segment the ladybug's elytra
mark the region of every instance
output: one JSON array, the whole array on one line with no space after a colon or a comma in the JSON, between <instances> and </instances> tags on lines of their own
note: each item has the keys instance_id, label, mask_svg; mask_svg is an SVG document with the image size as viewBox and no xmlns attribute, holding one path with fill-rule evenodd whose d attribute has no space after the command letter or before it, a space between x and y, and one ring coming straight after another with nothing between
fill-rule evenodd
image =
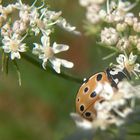
<instances>
[{"instance_id":1,"label":"ladybug's elytra","mask_svg":"<svg viewBox=\"0 0 140 140\"><path fill-rule=\"evenodd\" d=\"M96 118L97 113L95 108L94 107L94 103L95 105L96 101L102 102L104 100L103 97L99 96L100 91L101 93L102 88L102 84L109 83L112 87L117 89L117 84L125 78L130 78L129 72L124 68L125 69L121 70L114 68L107 68L104 72L100 72L93 75L83 83L79 90L77 94L76 101L76 112L82 116L84 118L90 121L91 121L95 118Z\"/></svg>"}]
</instances>

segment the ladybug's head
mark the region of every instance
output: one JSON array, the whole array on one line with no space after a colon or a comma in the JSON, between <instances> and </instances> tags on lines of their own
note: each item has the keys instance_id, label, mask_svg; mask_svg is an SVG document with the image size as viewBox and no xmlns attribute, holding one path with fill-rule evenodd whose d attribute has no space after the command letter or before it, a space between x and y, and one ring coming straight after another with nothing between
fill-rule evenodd
<instances>
[{"instance_id":1,"label":"ladybug's head","mask_svg":"<svg viewBox=\"0 0 140 140\"><path fill-rule=\"evenodd\" d=\"M106 71L107 75L112 87L118 88L117 87L118 83L126 78L127 79L131 79L130 75L126 68L125 68L122 70L115 67L111 67L113 68L107 68Z\"/></svg>"}]
</instances>

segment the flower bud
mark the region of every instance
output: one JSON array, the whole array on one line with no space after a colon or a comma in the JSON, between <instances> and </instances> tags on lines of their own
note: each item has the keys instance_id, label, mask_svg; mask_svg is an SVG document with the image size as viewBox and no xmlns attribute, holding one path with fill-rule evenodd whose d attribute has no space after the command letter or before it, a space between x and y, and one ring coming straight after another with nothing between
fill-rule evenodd
<instances>
[{"instance_id":1,"label":"flower bud","mask_svg":"<svg viewBox=\"0 0 140 140\"><path fill-rule=\"evenodd\" d=\"M138 50L139 52L140 50L140 43L139 41L136 47Z\"/></svg>"},{"instance_id":2,"label":"flower bud","mask_svg":"<svg viewBox=\"0 0 140 140\"><path fill-rule=\"evenodd\" d=\"M140 37L138 40L137 38L137 43L136 47L138 50L139 52L140 50Z\"/></svg>"},{"instance_id":3,"label":"flower bud","mask_svg":"<svg viewBox=\"0 0 140 140\"><path fill-rule=\"evenodd\" d=\"M130 35L132 36L129 36L129 41L132 45L136 45L138 42L138 36L134 35Z\"/></svg>"},{"instance_id":4,"label":"flower bud","mask_svg":"<svg viewBox=\"0 0 140 140\"><path fill-rule=\"evenodd\" d=\"M137 22L133 24L133 27L134 31L139 32L140 32L140 22Z\"/></svg>"},{"instance_id":5,"label":"flower bud","mask_svg":"<svg viewBox=\"0 0 140 140\"><path fill-rule=\"evenodd\" d=\"M8 6L4 8L4 14L7 14L5 15L12 13L13 11L14 10L15 10L14 4L9 4Z\"/></svg>"},{"instance_id":6,"label":"flower bud","mask_svg":"<svg viewBox=\"0 0 140 140\"><path fill-rule=\"evenodd\" d=\"M128 39L126 38L121 38L118 42L116 47L122 51L123 51L129 48L130 44Z\"/></svg>"},{"instance_id":7,"label":"flower bud","mask_svg":"<svg viewBox=\"0 0 140 140\"><path fill-rule=\"evenodd\" d=\"M99 22L100 21L100 17L98 13L100 9L100 6L95 4L93 4L87 7L86 19L87 18L91 23L95 24Z\"/></svg>"},{"instance_id":8,"label":"flower bud","mask_svg":"<svg viewBox=\"0 0 140 140\"><path fill-rule=\"evenodd\" d=\"M107 14L105 10L100 10L99 13L99 17L104 20Z\"/></svg>"},{"instance_id":9,"label":"flower bud","mask_svg":"<svg viewBox=\"0 0 140 140\"><path fill-rule=\"evenodd\" d=\"M116 28L118 32L122 32L126 30L127 26L127 24L125 23L118 23L116 26Z\"/></svg>"},{"instance_id":10,"label":"flower bud","mask_svg":"<svg viewBox=\"0 0 140 140\"><path fill-rule=\"evenodd\" d=\"M105 19L106 22L109 23L113 23L114 21L114 15L110 14L108 14Z\"/></svg>"},{"instance_id":11,"label":"flower bud","mask_svg":"<svg viewBox=\"0 0 140 140\"><path fill-rule=\"evenodd\" d=\"M117 42L119 38L118 32L113 28L109 27L111 28L104 28L104 30L102 30L101 35L101 42L107 45L115 45Z\"/></svg>"},{"instance_id":12,"label":"flower bud","mask_svg":"<svg viewBox=\"0 0 140 140\"><path fill-rule=\"evenodd\" d=\"M126 23L130 26L132 26L134 22L133 17L130 16L126 16L124 20L125 22Z\"/></svg>"}]
</instances>

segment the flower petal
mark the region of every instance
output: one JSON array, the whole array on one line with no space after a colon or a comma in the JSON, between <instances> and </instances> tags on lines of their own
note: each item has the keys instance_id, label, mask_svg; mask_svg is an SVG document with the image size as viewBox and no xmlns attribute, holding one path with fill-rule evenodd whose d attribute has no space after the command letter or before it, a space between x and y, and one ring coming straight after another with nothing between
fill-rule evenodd
<instances>
[{"instance_id":1,"label":"flower petal","mask_svg":"<svg viewBox=\"0 0 140 140\"><path fill-rule=\"evenodd\" d=\"M75 65L71 62L63 59L60 59L56 58L61 62L61 65L67 68L71 68Z\"/></svg>"},{"instance_id":2,"label":"flower petal","mask_svg":"<svg viewBox=\"0 0 140 140\"><path fill-rule=\"evenodd\" d=\"M32 51L33 54L38 55L42 52L42 46L40 44L34 43L34 47L35 46Z\"/></svg>"},{"instance_id":3,"label":"flower petal","mask_svg":"<svg viewBox=\"0 0 140 140\"><path fill-rule=\"evenodd\" d=\"M36 37L40 32L40 29L37 27L32 27L32 30L35 34Z\"/></svg>"},{"instance_id":4,"label":"flower petal","mask_svg":"<svg viewBox=\"0 0 140 140\"><path fill-rule=\"evenodd\" d=\"M136 63L134 67L134 71L139 72L140 72L140 64Z\"/></svg>"},{"instance_id":5,"label":"flower petal","mask_svg":"<svg viewBox=\"0 0 140 140\"><path fill-rule=\"evenodd\" d=\"M79 114L75 113L71 113L70 115L75 122L77 126L82 128L85 129L91 129L92 127L92 122L89 121L81 117Z\"/></svg>"},{"instance_id":6,"label":"flower petal","mask_svg":"<svg viewBox=\"0 0 140 140\"><path fill-rule=\"evenodd\" d=\"M42 67L45 69L46 69L46 65L48 60L47 58L45 59L43 59Z\"/></svg>"},{"instance_id":7,"label":"flower petal","mask_svg":"<svg viewBox=\"0 0 140 140\"><path fill-rule=\"evenodd\" d=\"M50 47L50 40L49 36L44 35L41 37L41 41L43 45L43 47Z\"/></svg>"},{"instance_id":8,"label":"flower petal","mask_svg":"<svg viewBox=\"0 0 140 140\"><path fill-rule=\"evenodd\" d=\"M60 73L60 69L61 63L59 59L54 57L50 59L49 59L52 64L53 69L58 73Z\"/></svg>"},{"instance_id":9,"label":"flower petal","mask_svg":"<svg viewBox=\"0 0 140 140\"><path fill-rule=\"evenodd\" d=\"M68 22L67 24L67 21L63 18L57 20L57 25L69 32L71 32L75 34L80 35L80 32L76 31L76 27L75 26L71 26Z\"/></svg>"},{"instance_id":10,"label":"flower petal","mask_svg":"<svg viewBox=\"0 0 140 140\"><path fill-rule=\"evenodd\" d=\"M130 64L134 64L137 58L137 55L133 55L132 51L129 56L129 62Z\"/></svg>"},{"instance_id":11,"label":"flower petal","mask_svg":"<svg viewBox=\"0 0 140 140\"><path fill-rule=\"evenodd\" d=\"M10 53L11 50L10 49L8 46L2 46L2 48L3 48L5 53Z\"/></svg>"},{"instance_id":12,"label":"flower petal","mask_svg":"<svg viewBox=\"0 0 140 140\"><path fill-rule=\"evenodd\" d=\"M21 52L25 52L27 47L25 43L23 44L21 44L19 48L20 53Z\"/></svg>"},{"instance_id":13,"label":"flower petal","mask_svg":"<svg viewBox=\"0 0 140 140\"><path fill-rule=\"evenodd\" d=\"M39 54L39 59L43 59L41 60L45 59L49 59L44 55L46 54Z\"/></svg>"},{"instance_id":14,"label":"flower petal","mask_svg":"<svg viewBox=\"0 0 140 140\"><path fill-rule=\"evenodd\" d=\"M126 60L127 59L125 55L121 54L116 58L117 63L123 66L124 66L124 63Z\"/></svg>"},{"instance_id":15,"label":"flower petal","mask_svg":"<svg viewBox=\"0 0 140 140\"><path fill-rule=\"evenodd\" d=\"M21 57L19 52L11 52L11 59L14 60L15 58L20 59Z\"/></svg>"},{"instance_id":16,"label":"flower petal","mask_svg":"<svg viewBox=\"0 0 140 140\"><path fill-rule=\"evenodd\" d=\"M69 46L67 45L62 44L58 44L55 42L54 42L52 47L54 52L54 53L58 53L63 51L67 51L69 48Z\"/></svg>"}]
</instances>

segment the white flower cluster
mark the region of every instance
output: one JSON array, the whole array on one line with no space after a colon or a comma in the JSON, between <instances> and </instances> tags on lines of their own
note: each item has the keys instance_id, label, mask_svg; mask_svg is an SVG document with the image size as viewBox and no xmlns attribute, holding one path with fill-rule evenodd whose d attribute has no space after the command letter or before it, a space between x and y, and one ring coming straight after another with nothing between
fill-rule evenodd
<instances>
[{"instance_id":1,"label":"white flower cluster","mask_svg":"<svg viewBox=\"0 0 140 140\"><path fill-rule=\"evenodd\" d=\"M138 0L132 4L130 2L121 0L115 1L111 1L107 0L106 3L106 10L102 9L100 9L98 16L102 21L108 23L109 25L108 27L104 27L104 28L101 32L100 36L101 40L101 44L106 46L109 48L113 48L118 52L124 53L125 51L125 55L121 54L117 60L117 62L119 62L121 70L122 68L126 68L130 74L131 73L132 73L136 75L136 77L138 77L137 73L140 72L139 68L139 64L137 64L135 65L136 58L137 60L138 55L133 55L133 53L131 52L139 53L140 49L140 23L139 18L134 15L135 14L129 11L136 6L140 1ZM130 54L129 59L126 54ZM119 61L121 60L122 62Z\"/></svg>"},{"instance_id":2,"label":"white flower cluster","mask_svg":"<svg viewBox=\"0 0 140 140\"><path fill-rule=\"evenodd\" d=\"M140 50L140 38L139 34L140 30L140 22L138 18L138 17L135 16L134 13L128 11L131 10L138 2L139 1L135 2L137 3L131 4L128 2L124 2L120 0L119 0L118 4L117 4L113 2L109 3L109 0L107 2L107 11L106 11L102 9L101 12L104 15L102 19L104 20L102 21L109 23L111 27L105 27L101 32L101 43L104 45L111 46L116 48L120 51L126 51L126 50L130 52L130 50L137 49L139 52Z\"/></svg>"},{"instance_id":3,"label":"white flower cluster","mask_svg":"<svg viewBox=\"0 0 140 140\"><path fill-rule=\"evenodd\" d=\"M126 122L126 121L130 114L134 113L133 112L135 100L135 98L139 98L140 97L138 94L137 87L132 86L128 81L123 81L118 84L118 90L114 89L109 83L104 83L106 84L102 85L102 89L99 95L101 98L101 99L96 101L94 107L96 109L97 113L96 117L93 121L89 121L81 117L79 114L75 113L71 113L71 116L74 120L77 126L82 128L85 129L96 129L101 128L99 129L104 130L108 128L109 126L114 125L119 126Z\"/></svg>"},{"instance_id":4,"label":"white flower cluster","mask_svg":"<svg viewBox=\"0 0 140 140\"><path fill-rule=\"evenodd\" d=\"M45 5L44 3L39 7L34 6L36 5L37 0L35 0L33 4L30 6L26 4L22 3L22 1L18 0L15 4L10 4L7 6L0 5L0 24L1 30L2 48L4 51L4 53L9 53L12 60L16 59L14 58L20 59L21 57L21 53L26 51L30 49L32 50L32 48L26 45L25 40L27 37L34 36L38 36L43 44L41 45L34 43L35 47L34 46L32 53L38 55L41 60L42 58L43 64L42 63L43 68L46 68L47 59L48 61L49 59L52 64L52 66L56 72L60 73L60 67L61 65L68 68L72 68L73 67L73 63L62 59L57 59L54 55L59 52L68 50L69 46L61 44L54 43L52 47L50 45L50 35L53 31L54 25L57 25L70 32L77 33L75 34L80 33L74 29L76 28L72 26L61 16L61 12L50 11Z\"/></svg>"},{"instance_id":5,"label":"white flower cluster","mask_svg":"<svg viewBox=\"0 0 140 140\"><path fill-rule=\"evenodd\" d=\"M60 73L60 67L61 65L67 68L71 68L73 67L73 63L63 59L61 59L57 58L53 55L63 51L67 51L69 48L69 46L62 44L58 44L55 42L54 41L52 48L50 45L50 40L49 36L42 36L41 39L42 45L35 43L34 42L35 47L33 49L33 53L39 55L39 58L43 60L43 61L42 65L45 70L46 68L46 64L48 60L50 61L52 65L54 70L58 73Z\"/></svg>"},{"instance_id":6,"label":"white flower cluster","mask_svg":"<svg viewBox=\"0 0 140 140\"><path fill-rule=\"evenodd\" d=\"M97 1L93 0L79 0L79 2L82 6L86 7L87 11L86 13L86 17L89 22L94 25L87 29L91 30L91 31L96 29L93 29L98 27L96 26L101 26L97 28L101 28L98 30L96 30L96 32L101 30L102 28L100 27L106 25L102 23L104 23L108 24L109 22L110 27L105 27L101 32L101 43L104 45L111 46L116 48L121 51L127 50L131 50L134 46L138 50L140 51L140 35L139 37L140 29L140 22L138 17L136 17L134 13L129 11L132 10L139 2L139 0L137 0L133 3L128 2L130 1L116 0L113 1L109 0L101 0ZM129 31L129 35L128 37L128 33ZM89 25L88 23L87 26ZM106 10L105 8L106 6Z\"/></svg>"},{"instance_id":7,"label":"white flower cluster","mask_svg":"<svg viewBox=\"0 0 140 140\"><path fill-rule=\"evenodd\" d=\"M107 13L105 10L104 13L105 13L104 20L109 23L111 27L105 27L101 32L101 43L109 47L111 46L112 47L117 48L118 52L124 53L126 54L120 54L118 58L117 57L117 61L119 64L119 68L121 69L125 68L127 69L129 73L133 73L137 78L139 76L136 74L140 72L140 68L139 64L135 64L136 58L137 60L138 55L133 55L133 51L134 52L137 54L140 50L140 34L139 36L140 29L139 31L140 26L138 18L134 16L134 13L128 11L130 10L136 5L138 1L136 3L132 4L131 4L128 2L124 2L120 0L119 1L117 6L116 3L112 2L113 3L109 3L109 0L107 2ZM114 5L116 8L113 9ZM129 54L129 57L126 55Z\"/></svg>"},{"instance_id":8,"label":"white flower cluster","mask_svg":"<svg viewBox=\"0 0 140 140\"><path fill-rule=\"evenodd\" d=\"M86 17L89 22L93 24L96 24L100 22L101 18L99 15L101 8L102 4L107 0L79 0L80 5L84 7L86 7L86 12L87 10L86 15Z\"/></svg>"}]
</instances>

